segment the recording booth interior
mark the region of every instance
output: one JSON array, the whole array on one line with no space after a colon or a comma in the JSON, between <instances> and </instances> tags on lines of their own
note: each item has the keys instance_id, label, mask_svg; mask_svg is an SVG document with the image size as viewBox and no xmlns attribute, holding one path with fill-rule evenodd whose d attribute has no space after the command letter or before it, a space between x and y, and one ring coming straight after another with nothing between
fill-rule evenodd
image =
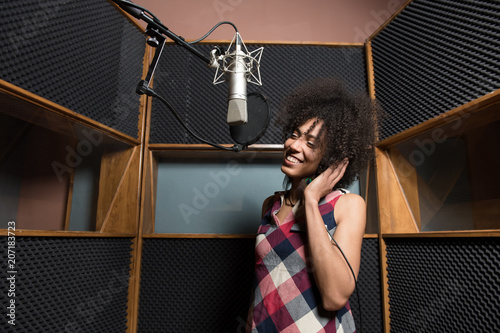
<instances>
[{"instance_id":1,"label":"recording booth interior","mask_svg":"<svg viewBox=\"0 0 500 333\"><path fill-rule=\"evenodd\" d=\"M232 40L177 41L153 13L123 6L123 1L24 0L0 4L0 210L2 261L0 276L1 331L10 332L244 332L252 282L255 228L263 198L282 186L280 128L276 125L278 102L296 85L314 77L335 76L343 79L351 92L364 91L381 104L386 114L379 130L375 161L350 190L363 196L367 204L367 223L357 290L350 299L358 332L499 332L500 328L500 132L500 5L499 1L414 0L403 3L378 29L359 42L291 42ZM244 83L248 100L243 105L249 121L229 126L227 99L235 99L235 112L241 112L237 94ZM226 61L242 61L233 66L258 66L263 84L247 84ZM213 84L215 70L221 70L227 81L238 84ZM263 47L262 58L247 55ZM205 60L219 62L209 69Z\"/></svg>"}]
</instances>

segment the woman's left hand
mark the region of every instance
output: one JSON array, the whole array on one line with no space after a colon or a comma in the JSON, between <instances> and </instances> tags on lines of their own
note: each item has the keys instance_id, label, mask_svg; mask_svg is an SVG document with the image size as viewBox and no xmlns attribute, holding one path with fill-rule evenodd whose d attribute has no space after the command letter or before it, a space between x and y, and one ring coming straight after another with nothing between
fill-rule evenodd
<instances>
[{"instance_id":1,"label":"woman's left hand","mask_svg":"<svg viewBox=\"0 0 500 333\"><path fill-rule=\"evenodd\" d=\"M339 162L334 164L328 168L317 177L305 188L304 193L304 198L308 201L314 200L315 202L319 202L320 199L330 193L335 186L342 178L349 163L347 158Z\"/></svg>"}]
</instances>

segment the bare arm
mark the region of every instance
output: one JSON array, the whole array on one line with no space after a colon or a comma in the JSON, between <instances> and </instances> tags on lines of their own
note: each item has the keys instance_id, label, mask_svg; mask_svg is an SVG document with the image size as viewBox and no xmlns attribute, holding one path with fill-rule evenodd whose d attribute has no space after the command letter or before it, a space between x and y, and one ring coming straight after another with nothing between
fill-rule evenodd
<instances>
[{"instance_id":1,"label":"bare arm","mask_svg":"<svg viewBox=\"0 0 500 333\"><path fill-rule=\"evenodd\" d=\"M342 163L337 167L329 168L309 185L304 192L306 217L308 232L308 238L312 267L315 279L322 297L323 305L327 310L338 310L346 304L355 287L355 282L349 267L340 251L330 240L318 207L319 199L328 194L343 175L348 163ZM366 212L364 200L356 194L346 194L339 198L336 204L334 214L337 225L334 238L346 256L357 277L359 271L361 248L366 222Z\"/></svg>"}]
</instances>

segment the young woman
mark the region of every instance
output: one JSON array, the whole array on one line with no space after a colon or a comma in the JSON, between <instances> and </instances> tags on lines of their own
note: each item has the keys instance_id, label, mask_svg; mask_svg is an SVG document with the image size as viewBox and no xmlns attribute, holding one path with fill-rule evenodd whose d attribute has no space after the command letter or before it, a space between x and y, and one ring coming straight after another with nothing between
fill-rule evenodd
<instances>
[{"instance_id":1,"label":"young woman","mask_svg":"<svg viewBox=\"0 0 500 333\"><path fill-rule=\"evenodd\" d=\"M355 282L353 274L357 277L359 271L361 247L365 228L365 202L359 195L349 193L345 190L367 166L374 155L377 107L367 96L354 97L348 94L340 81L332 78L325 78L311 81L301 86L285 99L282 107L284 123L284 149L281 169L285 176L285 191L278 192L266 199L263 205L263 216L256 240L256 261L254 301L249 313L248 331L256 332L355 332L355 326L348 300L355 288Z\"/></svg>"}]
</instances>

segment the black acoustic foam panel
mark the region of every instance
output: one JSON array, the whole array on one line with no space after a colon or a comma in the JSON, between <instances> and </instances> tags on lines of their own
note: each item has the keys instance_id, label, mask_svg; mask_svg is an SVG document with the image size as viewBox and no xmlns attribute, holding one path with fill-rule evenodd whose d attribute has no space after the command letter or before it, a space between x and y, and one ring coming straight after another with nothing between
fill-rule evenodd
<instances>
[{"instance_id":1,"label":"black acoustic foam panel","mask_svg":"<svg viewBox=\"0 0 500 333\"><path fill-rule=\"evenodd\" d=\"M379 251L379 243L378 238L364 238L362 248L360 270L357 283L358 292L354 291L350 298L351 309L355 320L356 327L360 333L379 333L383 332L382 317L383 319L382 309L380 260Z\"/></svg>"},{"instance_id":2,"label":"black acoustic foam panel","mask_svg":"<svg viewBox=\"0 0 500 333\"><path fill-rule=\"evenodd\" d=\"M127 301L131 251L131 238L63 238L41 237L15 237L15 262L14 297L9 296L8 291L12 289L8 264L8 248L7 237L0 237L2 259L0 277L0 304L3 310L0 322L0 331L29 333L52 332L125 332L127 328ZM9 324L6 309L9 305L11 299L15 299L15 326Z\"/></svg>"},{"instance_id":3,"label":"black acoustic foam panel","mask_svg":"<svg viewBox=\"0 0 500 333\"><path fill-rule=\"evenodd\" d=\"M500 88L500 1L470 0L414 0L372 40L373 59L376 97L389 116L380 130L380 138L384 139L389 137Z\"/></svg>"},{"instance_id":4,"label":"black acoustic foam panel","mask_svg":"<svg viewBox=\"0 0 500 333\"><path fill-rule=\"evenodd\" d=\"M256 144L281 144L281 129L276 125L277 109L282 98L296 86L305 81L316 77L337 76L344 81L351 92L367 92L364 47L335 47L291 45L246 45L249 51L264 46L260 69L263 86L248 84L248 93L255 91L260 92L268 98L271 112L271 123L266 133ZM154 82L155 91L168 100L189 127L201 137L215 143L233 143L226 120L227 114L227 83L212 85L215 70L206 67L205 63L185 49L177 45L168 45L163 52L159 65L155 73ZM168 109L158 100L153 100L150 143L174 143L179 144L200 143L181 126ZM208 56L215 45L195 44L195 47ZM224 50L228 46L223 44Z\"/></svg>"},{"instance_id":5,"label":"black acoustic foam panel","mask_svg":"<svg viewBox=\"0 0 500 333\"><path fill-rule=\"evenodd\" d=\"M162 332L244 333L253 283L255 238L233 239L165 239L144 239L142 255L141 278L138 327L138 332ZM364 239L361 266L358 284L363 322L362 332L382 332L382 318L380 290L380 274L378 250L378 239ZM350 298L356 322L359 328L359 316L357 299L355 295Z\"/></svg>"},{"instance_id":6,"label":"black acoustic foam panel","mask_svg":"<svg viewBox=\"0 0 500 333\"><path fill-rule=\"evenodd\" d=\"M141 78L145 51L145 39L143 34L106 0L88 0L84 1L70 0L21 0L19 1L1 1L0 6L0 79L8 82L135 138L138 138L139 106L139 96L134 91Z\"/></svg>"},{"instance_id":7,"label":"black acoustic foam panel","mask_svg":"<svg viewBox=\"0 0 500 333\"><path fill-rule=\"evenodd\" d=\"M466 332L500 332L500 238L386 238L387 260L387 273L389 289L390 319L391 332L451 332L455 333Z\"/></svg>"},{"instance_id":8,"label":"black acoustic foam panel","mask_svg":"<svg viewBox=\"0 0 500 333\"><path fill-rule=\"evenodd\" d=\"M253 281L254 239L144 239L142 252L141 279L138 326L138 332L157 332L161 333L198 332L210 333L245 332L245 325Z\"/></svg>"}]
</instances>

